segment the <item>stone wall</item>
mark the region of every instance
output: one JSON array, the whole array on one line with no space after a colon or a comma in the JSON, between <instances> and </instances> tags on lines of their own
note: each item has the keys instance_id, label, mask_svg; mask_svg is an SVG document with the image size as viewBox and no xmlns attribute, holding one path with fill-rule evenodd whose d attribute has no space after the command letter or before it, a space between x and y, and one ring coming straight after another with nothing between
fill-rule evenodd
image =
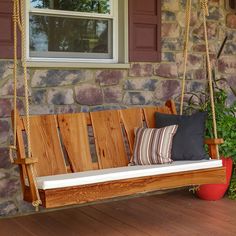
<instances>
[{"instance_id":1,"label":"stone wall","mask_svg":"<svg viewBox=\"0 0 236 236\"><path fill-rule=\"evenodd\" d=\"M29 73L31 114L45 114L88 111L123 108L131 106L150 105L157 104L171 98L178 100L181 87L181 78L183 71L183 60L182 55L185 18L184 10L185 0L163 0L162 9L162 63L131 63L130 69L72 69L44 69L30 68ZM6 216L25 213L33 210L30 204L24 203L22 199L17 167L13 167L8 160L8 146L12 138L10 116L13 90L12 79L12 61L0 60L0 169L0 216ZM222 57L215 66L218 78L226 78L231 86L236 86L236 16L224 10L224 0L211 0L209 4L210 8L210 15L207 22L209 35L212 62L215 62L215 56L218 49L225 36L229 35ZM193 0L194 10L192 14L191 26L190 54L188 63L187 86L187 91L197 91L205 88L205 62L202 21L200 17L198 0ZM23 98L24 92L21 71L18 86L18 107L23 112ZM229 99L234 99L229 90ZM222 85L227 88L227 84Z\"/></svg>"}]
</instances>

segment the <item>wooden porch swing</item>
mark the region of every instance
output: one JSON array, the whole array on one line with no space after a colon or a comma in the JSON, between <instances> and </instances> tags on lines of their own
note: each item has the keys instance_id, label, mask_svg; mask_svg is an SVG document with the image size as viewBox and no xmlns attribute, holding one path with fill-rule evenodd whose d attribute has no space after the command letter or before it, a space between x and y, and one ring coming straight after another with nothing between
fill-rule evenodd
<instances>
[{"instance_id":1,"label":"wooden porch swing","mask_svg":"<svg viewBox=\"0 0 236 236\"><path fill-rule=\"evenodd\" d=\"M10 158L13 163L19 165L21 182L24 200L31 202L36 209L41 205L47 208L59 207L68 205L77 204L139 193L186 186L199 185L209 183L225 183L225 170L220 160L180 161L168 165L142 166L128 166L129 161L125 145L125 139L128 144L130 153L132 154L134 145L134 128L142 126L144 121L150 127L155 127L154 113L159 112L169 114L176 114L176 109L173 101L167 101L164 106L156 107L133 108L122 110L113 110L85 113L29 116L29 107L25 47L25 23L24 14L19 14L24 11L24 1L21 1L21 12L18 0L14 0L14 10L13 14L14 26L14 111L13 115L14 133L14 143L10 148ZM26 116L20 117L16 109L17 61L17 28L21 30L22 42L22 65L24 69L25 96ZM210 156L214 159L219 159L218 146L223 141L217 138L213 93L211 77L211 69L207 37L206 21L207 9L207 0L201 0L204 24L209 81L211 96L214 129L215 139L205 140L209 147ZM181 115L183 110L183 100L185 85L190 18L191 14L191 0L187 0L186 13L186 31L184 55L184 71L181 101ZM92 161L88 129L92 130L94 134L97 160ZM27 150L25 150L24 131L27 137Z\"/></svg>"}]
</instances>

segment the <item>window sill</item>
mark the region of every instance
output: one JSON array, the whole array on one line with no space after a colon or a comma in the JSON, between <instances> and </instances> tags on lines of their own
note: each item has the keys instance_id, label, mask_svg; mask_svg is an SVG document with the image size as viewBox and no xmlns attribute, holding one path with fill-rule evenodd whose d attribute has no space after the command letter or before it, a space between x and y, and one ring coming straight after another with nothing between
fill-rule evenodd
<instances>
[{"instance_id":1,"label":"window sill","mask_svg":"<svg viewBox=\"0 0 236 236\"><path fill-rule=\"evenodd\" d=\"M26 63L27 67L42 68L79 68L98 69L121 69L128 69L130 68L130 64L128 63L91 63L73 62L52 62L34 61L29 61Z\"/></svg>"}]
</instances>

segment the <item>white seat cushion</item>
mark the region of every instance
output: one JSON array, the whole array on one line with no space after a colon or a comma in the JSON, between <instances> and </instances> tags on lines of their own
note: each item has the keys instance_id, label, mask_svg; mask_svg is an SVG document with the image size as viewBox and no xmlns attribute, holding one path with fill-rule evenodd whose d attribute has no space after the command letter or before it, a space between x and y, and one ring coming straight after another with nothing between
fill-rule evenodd
<instances>
[{"instance_id":1,"label":"white seat cushion","mask_svg":"<svg viewBox=\"0 0 236 236\"><path fill-rule=\"evenodd\" d=\"M213 168L222 166L222 160L201 160L199 161L176 161L169 164L155 165L133 166L122 167L88 171L82 172L72 173L50 176L37 177L37 182L38 188L44 190L83 185L119 180L141 177L158 175L165 174L182 172L187 171L199 170Z\"/></svg>"}]
</instances>

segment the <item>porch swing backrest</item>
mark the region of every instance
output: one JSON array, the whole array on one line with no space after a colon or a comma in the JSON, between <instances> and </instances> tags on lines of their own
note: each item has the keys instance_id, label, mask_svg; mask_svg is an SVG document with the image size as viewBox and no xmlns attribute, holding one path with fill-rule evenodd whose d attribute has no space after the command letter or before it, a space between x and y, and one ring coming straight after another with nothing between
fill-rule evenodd
<instances>
[{"instance_id":1,"label":"porch swing backrest","mask_svg":"<svg viewBox=\"0 0 236 236\"><path fill-rule=\"evenodd\" d=\"M47 176L92 170L127 166L129 160L128 153L132 153L134 145L134 128L142 126L144 121L150 127L155 127L155 112L160 112L170 114L176 113L174 103L170 101L165 106L159 107L155 107L133 108L121 110L110 110L85 113L50 115L39 115L30 117L31 127L31 136L32 156L37 159L35 165L36 176ZM23 144L23 139L22 132L25 131L26 119L23 117L19 123L21 125L18 129L18 142ZM95 142L97 160L92 161L92 152L90 146L92 139L91 131L87 131L92 128ZM21 158L25 157L23 145L19 145L20 147Z\"/></svg>"}]
</instances>

